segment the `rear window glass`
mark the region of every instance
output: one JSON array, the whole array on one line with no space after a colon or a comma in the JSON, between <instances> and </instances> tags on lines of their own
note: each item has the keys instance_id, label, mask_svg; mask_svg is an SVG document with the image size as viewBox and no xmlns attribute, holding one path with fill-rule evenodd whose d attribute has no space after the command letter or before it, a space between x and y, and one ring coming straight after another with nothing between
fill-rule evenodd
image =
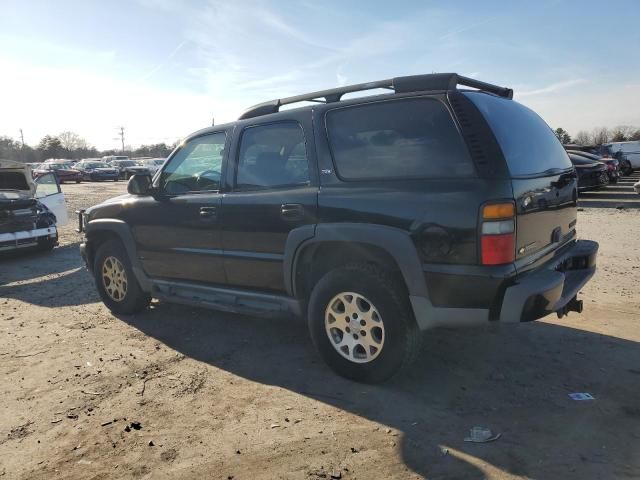
<instances>
[{"instance_id":1,"label":"rear window glass","mask_svg":"<svg viewBox=\"0 0 640 480\"><path fill-rule=\"evenodd\" d=\"M379 102L336 109L328 112L326 118L327 131L337 173L341 178L349 180L407 178L434 178L472 176L474 172L472 161L449 113L443 104L434 99L408 99Z\"/></svg>"},{"instance_id":2,"label":"rear window glass","mask_svg":"<svg viewBox=\"0 0 640 480\"><path fill-rule=\"evenodd\" d=\"M0 189L17 190L29 190L29 184L28 184L24 174L19 172L0 172Z\"/></svg>"},{"instance_id":3,"label":"rear window glass","mask_svg":"<svg viewBox=\"0 0 640 480\"><path fill-rule=\"evenodd\" d=\"M482 93L467 92L465 93L482 113L489 124L496 138L500 145L512 175L517 176L533 175L543 173L551 169L565 169L573 167L563 147L547 124L536 113L524 106L512 100L505 99Z\"/></svg>"}]
</instances>

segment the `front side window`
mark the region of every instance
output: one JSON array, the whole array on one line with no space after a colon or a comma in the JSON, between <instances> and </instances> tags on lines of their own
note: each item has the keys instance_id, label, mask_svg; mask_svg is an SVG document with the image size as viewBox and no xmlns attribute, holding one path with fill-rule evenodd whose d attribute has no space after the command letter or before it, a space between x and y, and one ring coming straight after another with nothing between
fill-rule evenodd
<instances>
[{"instance_id":1,"label":"front side window","mask_svg":"<svg viewBox=\"0 0 640 480\"><path fill-rule=\"evenodd\" d=\"M329 111L326 116L326 127L337 173L345 180L359 180L372 179L465 177L474 175L473 165L463 141L446 107L436 99L401 99L340 108Z\"/></svg>"},{"instance_id":2,"label":"front side window","mask_svg":"<svg viewBox=\"0 0 640 480\"><path fill-rule=\"evenodd\" d=\"M287 186L305 185L309 183L309 170L304 136L301 126L293 121L261 126L249 127L243 133L241 138L236 179L236 188L240 190L260 189Z\"/></svg>"},{"instance_id":3,"label":"front side window","mask_svg":"<svg viewBox=\"0 0 640 480\"><path fill-rule=\"evenodd\" d=\"M220 132L195 138L182 147L171 160L161 174L160 181L160 187L166 194L177 195L193 192L216 191L220 188L221 175L226 133Z\"/></svg>"}]
</instances>

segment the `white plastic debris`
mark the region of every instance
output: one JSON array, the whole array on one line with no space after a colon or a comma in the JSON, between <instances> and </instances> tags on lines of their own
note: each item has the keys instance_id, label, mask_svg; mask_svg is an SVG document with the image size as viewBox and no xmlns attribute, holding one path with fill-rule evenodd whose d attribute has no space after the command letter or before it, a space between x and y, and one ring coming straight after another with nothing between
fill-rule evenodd
<instances>
[{"instance_id":1,"label":"white plastic debris","mask_svg":"<svg viewBox=\"0 0 640 480\"><path fill-rule=\"evenodd\" d=\"M481 443L485 443L494 441L500 438L501 433L494 434L490 429L476 426L470 429L470 433L469 437L465 437L464 440L466 442Z\"/></svg>"},{"instance_id":2,"label":"white plastic debris","mask_svg":"<svg viewBox=\"0 0 640 480\"><path fill-rule=\"evenodd\" d=\"M582 392L578 392L576 393L572 393L568 394L570 398L576 401L578 401L595 400L595 396L594 398L590 393Z\"/></svg>"}]
</instances>

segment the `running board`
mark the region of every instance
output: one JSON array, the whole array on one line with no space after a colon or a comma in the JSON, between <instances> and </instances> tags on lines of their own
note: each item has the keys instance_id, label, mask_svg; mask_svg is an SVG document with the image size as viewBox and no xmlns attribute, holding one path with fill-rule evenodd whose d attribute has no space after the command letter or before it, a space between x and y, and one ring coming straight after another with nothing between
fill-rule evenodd
<instances>
[{"instance_id":1,"label":"running board","mask_svg":"<svg viewBox=\"0 0 640 480\"><path fill-rule=\"evenodd\" d=\"M295 299L288 296L209 286L186 282L180 282L152 279L152 296L166 301L208 308L239 314L275 317L286 315L300 316L301 310L299 302Z\"/></svg>"}]
</instances>

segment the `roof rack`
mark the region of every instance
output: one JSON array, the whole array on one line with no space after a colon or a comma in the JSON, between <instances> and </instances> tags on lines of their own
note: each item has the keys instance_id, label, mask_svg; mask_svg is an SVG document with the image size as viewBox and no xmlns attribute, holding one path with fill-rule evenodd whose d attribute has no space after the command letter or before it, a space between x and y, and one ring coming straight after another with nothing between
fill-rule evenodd
<instances>
[{"instance_id":1,"label":"roof rack","mask_svg":"<svg viewBox=\"0 0 640 480\"><path fill-rule=\"evenodd\" d=\"M281 106L301 102L333 103L341 100L342 96L348 93L377 89L385 89L392 90L396 93L403 93L421 91L455 90L458 85L465 86L492 93L505 98L513 99L513 89L497 86L453 73L438 73L436 74L429 74L399 77L371 82L351 85L278 99L273 100L258 104L245 111L238 119L242 120L278 112Z\"/></svg>"}]
</instances>

